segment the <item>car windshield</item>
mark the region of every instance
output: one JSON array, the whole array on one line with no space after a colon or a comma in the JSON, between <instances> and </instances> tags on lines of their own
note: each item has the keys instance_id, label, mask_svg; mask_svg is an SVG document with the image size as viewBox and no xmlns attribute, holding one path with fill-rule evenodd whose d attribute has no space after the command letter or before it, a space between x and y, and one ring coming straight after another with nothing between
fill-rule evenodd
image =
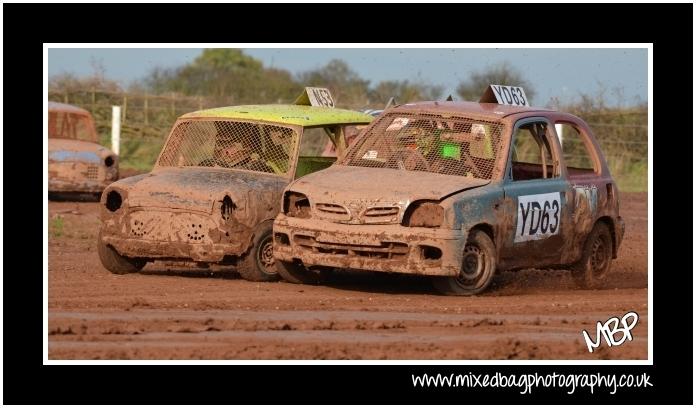
<instances>
[{"instance_id":1,"label":"car windshield","mask_svg":"<svg viewBox=\"0 0 696 408\"><path fill-rule=\"evenodd\" d=\"M383 116L351 147L342 163L349 166L401 169L411 171L419 171L484 179L491 179L500 148L500 142L503 126L501 122L475 120L461 117L421 114L392 113Z\"/></svg>"},{"instance_id":2,"label":"car windshield","mask_svg":"<svg viewBox=\"0 0 696 408\"><path fill-rule=\"evenodd\" d=\"M167 167L179 167L196 166L241 169L274 174L284 175L288 173L298 137L296 132L293 128L276 125L227 120L185 120L177 123L171 133L158 162L158 166Z\"/></svg>"},{"instance_id":3,"label":"car windshield","mask_svg":"<svg viewBox=\"0 0 696 408\"><path fill-rule=\"evenodd\" d=\"M96 133L92 119L88 115L58 111L49 111L48 132L49 138L74 139L93 142L96 142Z\"/></svg>"}]
</instances>

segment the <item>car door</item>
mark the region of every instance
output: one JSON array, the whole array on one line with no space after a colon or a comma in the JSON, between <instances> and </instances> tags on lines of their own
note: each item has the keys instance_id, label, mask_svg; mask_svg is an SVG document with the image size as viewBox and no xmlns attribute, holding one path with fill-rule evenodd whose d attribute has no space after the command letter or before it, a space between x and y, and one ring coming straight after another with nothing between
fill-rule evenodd
<instances>
[{"instance_id":1,"label":"car door","mask_svg":"<svg viewBox=\"0 0 696 408\"><path fill-rule=\"evenodd\" d=\"M500 252L501 266L507 268L526 267L559 264L566 250L566 238L570 232L571 225L568 208L568 198L570 194L570 187L561 168L559 157L560 150L554 128L546 118L537 117L523 119L517 122L514 128L503 187L506 206L506 220L510 220L504 228L504 242Z\"/></svg>"}]
</instances>

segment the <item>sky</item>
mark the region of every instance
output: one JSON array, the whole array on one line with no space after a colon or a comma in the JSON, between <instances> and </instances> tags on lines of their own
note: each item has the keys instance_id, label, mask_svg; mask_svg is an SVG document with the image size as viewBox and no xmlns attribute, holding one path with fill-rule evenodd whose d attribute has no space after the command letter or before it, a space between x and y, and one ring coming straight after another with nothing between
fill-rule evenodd
<instances>
[{"instance_id":1,"label":"sky","mask_svg":"<svg viewBox=\"0 0 696 408\"><path fill-rule=\"evenodd\" d=\"M648 101L648 50L637 48L475 48L383 48L313 48L309 49L277 48L245 48L244 52L262 61L265 66L286 69L293 73L318 68L335 58L344 59L354 71L374 85L383 80L422 80L445 87L444 95L452 94L456 97L456 86L473 72L506 61L518 69L533 86L537 94L532 103L539 106L546 105L552 96L570 102L581 93L594 94L603 86L608 92L607 97L611 105L619 101L611 90L622 89L625 104ZM202 48L49 48L48 53L48 76L69 72L79 76L92 74L95 61L105 68L106 77L117 81L123 86L142 78L155 67L177 67L192 61L201 53Z\"/></svg>"}]
</instances>

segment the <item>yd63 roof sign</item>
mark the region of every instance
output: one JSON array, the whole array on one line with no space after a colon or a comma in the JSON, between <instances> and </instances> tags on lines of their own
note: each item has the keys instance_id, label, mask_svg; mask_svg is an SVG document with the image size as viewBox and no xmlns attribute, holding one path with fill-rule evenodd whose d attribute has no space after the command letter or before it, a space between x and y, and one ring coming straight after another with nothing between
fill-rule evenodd
<instances>
[{"instance_id":1,"label":"yd63 roof sign","mask_svg":"<svg viewBox=\"0 0 696 408\"><path fill-rule=\"evenodd\" d=\"M489 103L497 103L502 105L525 106L531 106L522 87L502 85L495 85L491 84L486 90L480 100L480 102Z\"/></svg>"}]
</instances>

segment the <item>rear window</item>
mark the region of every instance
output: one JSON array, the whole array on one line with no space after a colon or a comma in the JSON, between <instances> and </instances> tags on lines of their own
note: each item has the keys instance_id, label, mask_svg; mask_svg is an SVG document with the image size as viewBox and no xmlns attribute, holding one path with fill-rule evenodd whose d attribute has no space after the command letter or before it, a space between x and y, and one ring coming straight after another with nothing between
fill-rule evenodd
<instances>
[{"instance_id":1,"label":"rear window","mask_svg":"<svg viewBox=\"0 0 696 408\"><path fill-rule=\"evenodd\" d=\"M351 166L400 169L410 171L419 171L484 179L491 179L500 148L500 141L503 128L503 123L477 120L463 117L448 117L432 115L393 113L381 116L372 128L350 148L342 164Z\"/></svg>"},{"instance_id":2,"label":"rear window","mask_svg":"<svg viewBox=\"0 0 696 408\"><path fill-rule=\"evenodd\" d=\"M275 125L236 121L210 120L179 121L168 139L158 163L161 167L216 167L247 170L282 175L289 173L290 161L297 142L297 133L293 128Z\"/></svg>"},{"instance_id":3,"label":"rear window","mask_svg":"<svg viewBox=\"0 0 696 408\"><path fill-rule=\"evenodd\" d=\"M562 149L565 163L569 170L579 170L585 173L598 171L589 149L588 150L589 143L583 135L581 135L577 128L570 124L560 123L556 123L556 129L558 134Z\"/></svg>"}]
</instances>

